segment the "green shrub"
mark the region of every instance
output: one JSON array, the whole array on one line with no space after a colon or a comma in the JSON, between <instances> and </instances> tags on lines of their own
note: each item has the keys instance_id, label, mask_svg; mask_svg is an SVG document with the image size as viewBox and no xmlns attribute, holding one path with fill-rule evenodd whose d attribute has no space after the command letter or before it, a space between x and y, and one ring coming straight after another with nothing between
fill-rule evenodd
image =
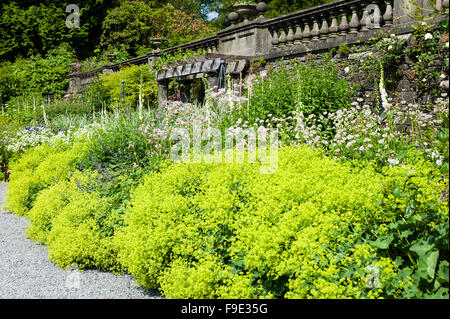
<instances>
[{"instance_id":1,"label":"green shrub","mask_svg":"<svg viewBox=\"0 0 450 319\"><path fill-rule=\"evenodd\" d=\"M45 243L49 250L49 257L57 266L66 267L75 263L80 269L91 268L110 270L118 270L122 268L117 263L116 253L111 240L111 233L107 232L107 227L120 227L120 221L111 209L109 198L100 195L96 190L98 182L98 173L75 171L69 179L60 181L39 193L33 206L27 215L31 222L27 230L29 238L40 243Z\"/></svg>"},{"instance_id":2,"label":"green shrub","mask_svg":"<svg viewBox=\"0 0 450 319\"><path fill-rule=\"evenodd\" d=\"M153 43L154 38L164 39L163 47L171 47L205 37L211 35L211 31L205 23L200 19L196 18L194 14L188 14L180 10L176 9L170 4L156 9L153 4L138 1L121 2L119 6L109 11L102 25L103 32L100 41L100 46L103 50L123 48L132 56L136 56L137 51L142 53L142 48L156 49Z\"/></svg>"},{"instance_id":3,"label":"green shrub","mask_svg":"<svg viewBox=\"0 0 450 319\"><path fill-rule=\"evenodd\" d=\"M92 268L106 270L121 271L123 267L118 263L117 249L112 239L117 229L123 226L123 216L131 189L139 182L143 172L139 171L100 172L74 170L66 179L62 179L37 193L36 199L26 216L31 220L27 231L28 237L37 242L45 244L49 250L49 258L58 266L65 267L75 264L81 269Z\"/></svg>"},{"instance_id":4,"label":"green shrub","mask_svg":"<svg viewBox=\"0 0 450 319\"><path fill-rule=\"evenodd\" d=\"M58 47L49 51L45 57L38 55L34 56L29 59L17 59L14 63L12 67L15 73L23 80L21 94L36 93L46 96L47 94L52 93L57 96L64 94L68 81L67 76L70 71L69 65L74 57L74 53L68 44L63 44Z\"/></svg>"},{"instance_id":5,"label":"green shrub","mask_svg":"<svg viewBox=\"0 0 450 319\"><path fill-rule=\"evenodd\" d=\"M121 91L121 81L124 81L126 104L124 102L124 96L121 97L122 106L125 105L135 108L138 104L140 92L141 93L142 99L142 106L148 108L157 106L157 86L154 72L149 70L147 65L138 66L135 65L131 66L125 67L118 72L104 75L100 75L100 82L94 85L93 89L88 89L87 94L93 98L101 99L106 102L110 99L111 102L114 102L111 107L117 107ZM102 97L98 98L96 90L100 84L101 87Z\"/></svg>"},{"instance_id":6,"label":"green shrub","mask_svg":"<svg viewBox=\"0 0 450 319\"><path fill-rule=\"evenodd\" d=\"M68 197L67 203L52 220L51 228L47 236L46 243L49 249L49 258L55 262L59 267L66 267L72 264L77 264L81 269L88 268L93 268L109 270L121 269L117 264L117 261L110 237L102 235L99 220L99 216L108 211L108 202L107 198L101 197L94 191L84 191L77 186L79 182L72 180L72 187L78 187L70 194L63 194Z\"/></svg>"},{"instance_id":7,"label":"green shrub","mask_svg":"<svg viewBox=\"0 0 450 319\"><path fill-rule=\"evenodd\" d=\"M4 103L10 100L10 98L19 95L22 89L22 83L23 79L13 70L12 63L4 63L0 65L0 103Z\"/></svg>"},{"instance_id":8,"label":"green shrub","mask_svg":"<svg viewBox=\"0 0 450 319\"><path fill-rule=\"evenodd\" d=\"M82 141L78 141L72 145L61 143L55 146L51 146L47 144L41 145L28 151L18 160L11 165L11 180L8 187L9 190L7 195L6 206L8 209L18 215L25 215L32 206L38 193L42 190L59 181L69 177L72 169L86 156L88 148L88 144Z\"/></svg>"},{"instance_id":9,"label":"green shrub","mask_svg":"<svg viewBox=\"0 0 450 319\"><path fill-rule=\"evenodd\" d=\"M328 55L320 59L313 59L304 63L297 63L291 62L287 65L282 61L272 70L268 74L267 78L259 78L256 82L251 91L250 103L249 107L244 107L234 116L247 120L252 123L257 119L266 119L270 113L273 117L280 118L290 115L297 110L302 112L306 116L313 114L317 116L325 112L334 112L339 109L346 108L350 105L353 90L348 81L340 76L334 63L330 59Z\"/></svg>"},{"instance_id":10,"label":"green shrub","mask_svg":"<svg viewBox=\"0 0 450 319\"><path fill-rule=\"evenodd\" d=\"M382 298L402 298L433 294L448 295L448 272L445 280L445 266L448 259L448 244L442 241L449 227L441 229L448 221L448 203L440 201L445 185L429 177L436 173L426 161L422 165L378 173L371 167L356 169L346 164L341 164L305 147L290 147L280 150L278 171L271 175L260 175L257 164L175 164L159 173L150 174L133 194L125 224L113 239L118 245L120 263L145 287L160 287L168 298ZM437 233L436 225L440 225L441 236L433 248L432 263L425 264L429 259L418 260L406 246L403 230L412 232L408 242L420 242ZM415 205L418 209L415 214L422 215L419 228L406 222L398 231L393 225L402 223L405 211L392 194L399 185L424 196L404 196L402 205ZM419 279L427 274L441 286L423 290ZM410 185L411 169L417 172L417 180Z\"/></svg>"},{"instance_id":11,"label":"green shrub","mask_svg":"<svg viewBox=\"0 0 450 319\"><path fill-rule=\"evenodd\" d=\"M120 113L117 117L112 115L104 117L102 121L103 129L90 138L89 155L83 164L94 169L100 167L114 170L117 169L130 167L134 165L149 166L154 167L161 159L157 156L153 156L149 153L154 147L141 132L143 126L150 122L154 124L154 112L145 112L145 118L140 120L137 112L133 112L129 115L125 113Z\"/></svg>"}]
</instances>

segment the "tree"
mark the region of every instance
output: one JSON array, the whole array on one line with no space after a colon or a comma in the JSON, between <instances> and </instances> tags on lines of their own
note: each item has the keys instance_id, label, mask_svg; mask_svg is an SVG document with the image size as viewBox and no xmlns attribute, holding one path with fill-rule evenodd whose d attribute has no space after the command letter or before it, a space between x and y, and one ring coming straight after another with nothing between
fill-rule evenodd
<instances>
[{"instance_id":1,"label":"tree","mask_svg":"<svg viewBox=\"0 0 450 319\"><path fill-rule=\"evenodd\" d=\"M210 35L211 31L204 22L193 14L188 14L176 8L169 4L160 8L156 8L149 4L141 0L133 0L131 1L124 1L117 7L108 12L102 26L103 32L100 41L100 47L102 51L113 49L119 49L123 46L130 56L135 56L145 48L152 48L152 38L165 38L164 47L170 47Z\"/></svg>"},{"instance_id":2,"label":"tree","mask_svg":"<svg viewBox=\"0 0 450 319\"><path fill-rule=\"evenodd\" d=\"M298 11L302 9L313 7L319 5L336 0L272 0L268 2L268 8L266 13L266 17L271 18L281 15L289 13Z\"/></svg>"},{"instance_id":3,"label":"tree","mask_svg":"<svg viewBox=\"0 0 450 319\"><path fill-rule=\"evenodd\" d=\"M117 4L118 0L85 0L80 7L80 28L67 28L66 19L69 14L65 12L67 5L74 1L54 0L37 1L33 0L16 0L3 3L0 8L0 61L13 60L20 55L26 57L36 54L46 55L48 51L57 47L62 43L67 43L76 51L78 58L84 58L91 55L99 40L101 33L101 25L108 9Z\"/></svg>"}]
</instances>

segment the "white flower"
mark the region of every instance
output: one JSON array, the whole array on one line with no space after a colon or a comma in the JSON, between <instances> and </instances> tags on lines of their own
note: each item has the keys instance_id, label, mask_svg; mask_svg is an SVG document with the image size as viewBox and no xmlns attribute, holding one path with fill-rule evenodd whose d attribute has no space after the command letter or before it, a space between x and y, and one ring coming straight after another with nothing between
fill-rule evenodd
<instances>
[{"instance_id":1,"label":"white flower","mask_svg":"<svg viewBox=\"0 0 450 319\"><path fill-rule=\"evenodd\" d=\"M351 70L350 69L348 66L344 68L344 72L347 73Z\"/></svg>"},{"instance_id":2,"label":"white flower","mask_svg":"<svg viewBox=\"0 0 450 319\"><path fill-rule=\"evenodd\" d=\"M430 33L426 33L424 37L425 40L429 40L433 38L432 34Z\"/></svg>"},{"instance_id":3,"label":"white flower","mask_svg":"<svg viewBox=\"0 0 450 319\"><path fill-rule=\"evenodd\" d=\"M388 160L387 158L387 162L392 165L389 166L391 166L399 164L399 160L397 159L393 159L389 158Z\"/></svg>"},{"instance_id":4,"label":"white flower","mask_svg":"<svg viewBox=\"0 0 450 319\"><path fill-rule=\"evenodd\" d=\"M350 141L346 144L346 148L350 148L356 141Z\"/></svg>"}]
</instances>

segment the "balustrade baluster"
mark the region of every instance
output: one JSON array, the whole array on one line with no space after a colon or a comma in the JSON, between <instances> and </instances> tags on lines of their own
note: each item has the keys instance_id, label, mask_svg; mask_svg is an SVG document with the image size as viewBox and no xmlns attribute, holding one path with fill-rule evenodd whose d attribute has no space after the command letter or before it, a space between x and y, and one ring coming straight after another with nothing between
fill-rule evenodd
<instances>
[{"instance_id":1,"label":"balustrade baluster","mask_svg":"<svg viewBox=\"0 0 450 319\"><path fill-rule=\"evenodd\" d=\"M306 19L304 24L305 24L303 33L302 34L304 43L305 42L309 42L311 37L311 33L309 23L308 19L307 21Z\"/></svg>"},{"instance_id":2,"label":"balustrade baluster","mask_svg":"<svg viewBox=\"0 0 450 319\"><path fill-rule=\"evenodd\" d=\"M381 20L382 19L381 12L379 7L375 2L374 0L372 1L372 5L374 8L373 15L373 19L371 22L373 28L378 29L380 28Z\"/></svg>"},{"instance_id":3,"label":"balustrade baluster","mask_svg":"<svg viewBox=\"0 0 450 319\"><path fill-rule=\"evenodd\" d=\"M319 33L320 35L318 23L316 19L313 19L313 27L311 31L312 39L312 41L318 41L319 39Z\"/></svg>"},{"instance_id":4,"label":"balustrade baluster","mask_svg":"<svg viewBox=\"0 0 450 319\"><path fill-rule=\"evenodd\" d=\"M321 15L322 19L322 25L320 29L320 37L322 40L326 39L329 32L329 28L327 20L327 16L324 14Z\"/></svg>"},{"instance_id":5,"label":"balustrade baluster","mask_svg":"<svg viewBox=\"0 0 450 319\"><path fill-rule=\"evenodd\" d=\"M279 41L280 46L282 45L286 45L287 39L286 33L284 27L282 27L281 30Z\"/></svg>"},{"instance_id":6,"label":"balustrade baluster","mask_svg":"<svg viewBox=\"0 0 450 319\"><path fill-rule=\"evenodd\" d=\"M387 1L386 6L386 10L384 15L383 16L383 20L385 21L384 25L387 26L392 26L393 16L393 12L392 8L391 1ZM439 1L441 0L436 0Z\"/></svg>"},{"instance_id":7,"label":"balustrade baluster","mask_svg":"<svg viewBox=\"0 0 450 319\"><path fill-rule=\"evenodd\" d=\"M364 32L369 30L367 26L370 24L370 19L368 11L367 4L366 3L362 3L361 5L363 12L360 22L361 27L361 31L363 31Z\"/></svg>"},{"instance_id":8,"label":"balustrade baluster","mask_svg":"<svg viewBox=\"0 0 450 319\"><path fill-rule=\"evenodd\" d=\"M331 19L331 24L329 29L330 33L330 37L337 37L338 28L338 24L336 16L336 15L333 11Z\"/></svg>"},{"instance_id":9,"label":"balustrade baluster","mask_svg":"<svg viewBox=\"0 0 450 319\"><path fill-rule=\"evenodd\" d=\"M347 11L346 9L342 9L340 10L341 16L341 22L339 26L340 35L346 36L344 35L346 35L349 28L349 26L347 20Z\"/></svg>"},{"instance_id":10,"label":"balustrade baluster","mask_svg":"<svg viewBox=\"0 0 450 319\"><path fill-rule=\"evenodd\" d=\"M293 45L294 41L294 35L293 26L294 28L293 22L291 23L289 23L288 27L287 44L289 45Z\"/></svg>"},{"instance_id":11,"label":"balustrade baluster","mask_svg":"<svg viewBox=\"0 0 450 319\"><path fill-rule=\"evenodd\" d=\"M273 27L272 31L271 29L272 41L272 45L273 47L277 47L279 43L278 38L278 33L276 27Z\"/></svg>"},{"instance_id":12,"label":"balustrade baluster","mask_svg":"<svg viewBox=\"0 0 450 319\"><path fill-rule=\"evenodd\" d=\"M296 25L296 31L294 35L295 44L299 44L301 42L302 36L302 32L301 27L299 22L297 22Z\"/></svg>"},{"instance_id":13,"label":"balustrade baluster","mask_svg":"<svg viewBox=\"0 0 450 319\"><path fill-rule=\"evenodd\" d=\"M356 7L354 6L351 7L352 15L351 20L349 24L350 30L349 34L350 33L353 34L358 32L359 25L360 25L358 16L356 11Z\"/></svg>"}]
</instances>

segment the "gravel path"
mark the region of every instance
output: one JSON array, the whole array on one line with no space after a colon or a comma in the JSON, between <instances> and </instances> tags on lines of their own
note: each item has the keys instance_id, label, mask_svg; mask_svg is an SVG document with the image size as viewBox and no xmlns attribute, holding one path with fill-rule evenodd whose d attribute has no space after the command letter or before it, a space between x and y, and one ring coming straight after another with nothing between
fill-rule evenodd
<instances>
[{"instance_id":1,"label":"gravel path","mask_svg":"<svg viewBox=\"0 0 450 319\"><path fill-rule=\"evenodd\" d=\"M75 269L71 270L65 270L57 267L48 258L48 254L44 245L38 245L26 237L25 230L28 222L26 218L17 216L1 210L4 202L7 189L6 183L0 183L0 299L122 299L145 299L162 298L158 292L146 290L136 286L135 282L130 275L123 275L117 276L112 273L93 270L86 270L81 272Z\"/></svg>"}]
</instances>

